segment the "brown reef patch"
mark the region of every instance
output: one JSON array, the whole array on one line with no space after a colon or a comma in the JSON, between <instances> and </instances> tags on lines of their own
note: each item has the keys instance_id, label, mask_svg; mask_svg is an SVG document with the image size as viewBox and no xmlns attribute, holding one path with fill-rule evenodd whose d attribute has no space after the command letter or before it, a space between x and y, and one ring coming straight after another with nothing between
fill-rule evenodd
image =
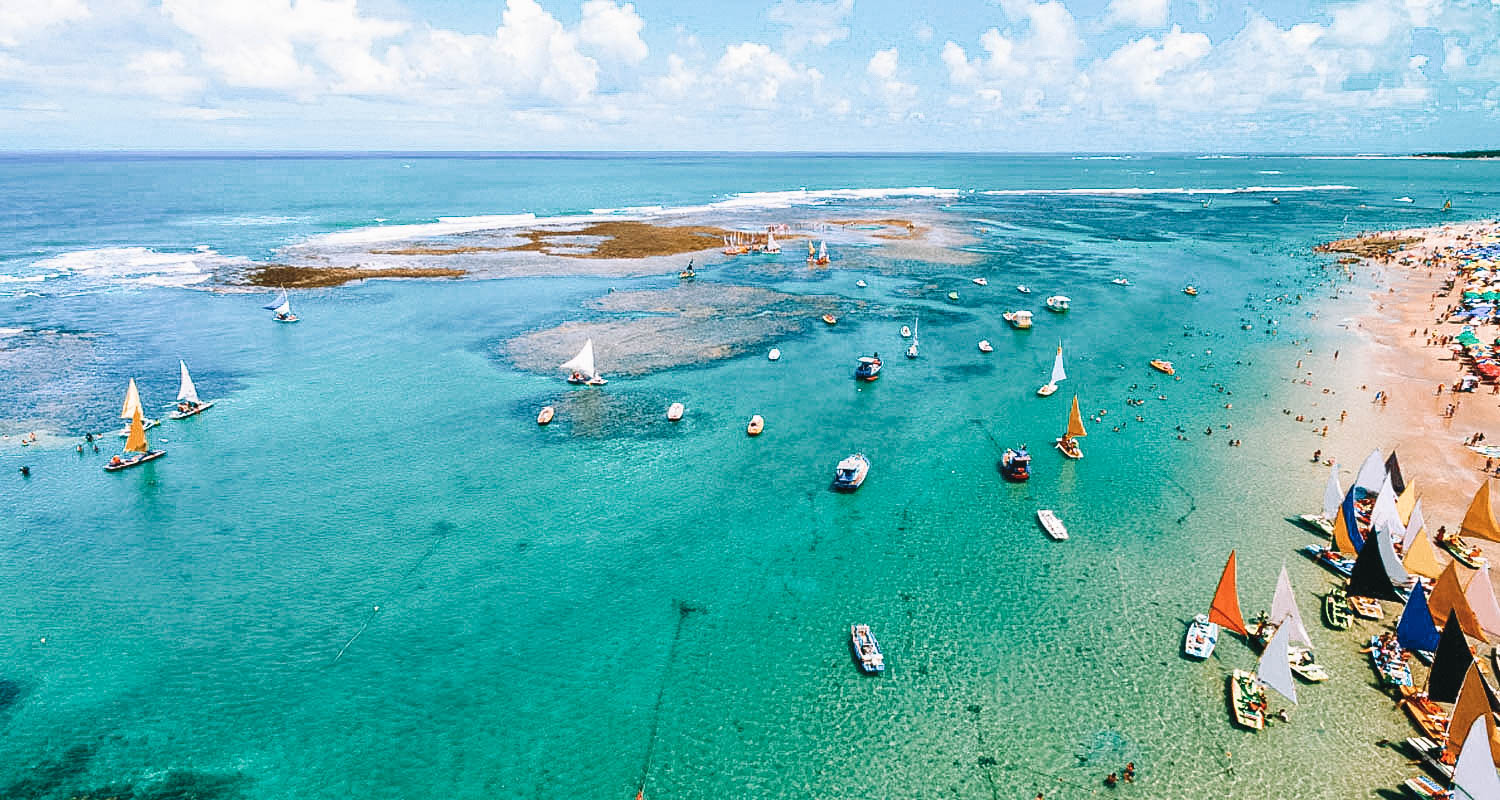
<instances>
[{"instance_id":1,"label":"brown reef patch","mask_svg":"<svg viewBox=\"0 0 1500 800\"><path fill-rule=\"evenodd\" d=\"M461 278L468 274L464 270L441 268L401 268L369 269L342 267L315 267L279 265L266 266L250 271L243 277L249 285L291 288L319 288L339 286L351 282L372 279L405 278L421 279L444 278Z\"/></svg>"},{"instance_id":2,"label":"brown reef patch","mask_svg":"<svg viewBox=\"0 0 1500 800\"><path fill-rule=\"evenodd\" d=\"M508 248L513 251L532 251L574 258L605 259L634 259L685 254L717 247L729 230L707 226L663 226L635 221L611 221L594 223L570 229L536 229L518 232L528 243ZM579 237L601 238L597 244L580 246Z\"/></svg>"}]
</instances>

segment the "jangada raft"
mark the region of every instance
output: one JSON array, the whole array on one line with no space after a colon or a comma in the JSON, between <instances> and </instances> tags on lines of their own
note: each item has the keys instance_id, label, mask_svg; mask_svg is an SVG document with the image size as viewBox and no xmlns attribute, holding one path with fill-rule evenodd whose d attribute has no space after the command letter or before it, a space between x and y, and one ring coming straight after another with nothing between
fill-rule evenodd
<instances>
[{"instance_id":1,"label":"jangada raft","mask_svg":"<svg viewBox=\"0 0 1500 800\"><path fill-rule=\"evenodd\" d=\"M214 401L201 402L184 361L180 360L180 389L177 397L178 403L174 411L169 414L170 418L176 420L185 419L200 413L213 405Z\"/></svg>"},{"instance_id":2,"label":"jangada raft","mask_svg":"<svg viewBox=\"0 0 1500 800\"><path fill-rule=\"evenodd\" d=\"M152 450L147 440L139 409L136 409L131 422L123 455L114 456L104 467L105 471L115 472L160 458L166 454L166 450Z\"/></svg>"},{"instance_id":3,"label":"jangada raft","mask_svg":"<svg viewBox=\"0 0 1500 800\"><path fill-rule=\"evenodd\" d=\"M559 368L569 373L567 380L569 383L590 386L601 386L607 383L606 379L597 373L594 357L594 352L591 338L589 338L576 356L568 361L561 364Z\"/></svg>"},{"instance_id":4,"label":"jangada raft","mask_svg":"<svg viewBox=\"0 0 1500 800\"><path fill-rule=\"evenodd\" d=\"M1082 420L1077 396L1075 395L1072 401L1068 422L1064 435L1055 441L1056 448L1070 459L1081 459L1083 455L1081 449L1078 445L1076 439L1087 435Z\"/></svg>"}]
</instances>

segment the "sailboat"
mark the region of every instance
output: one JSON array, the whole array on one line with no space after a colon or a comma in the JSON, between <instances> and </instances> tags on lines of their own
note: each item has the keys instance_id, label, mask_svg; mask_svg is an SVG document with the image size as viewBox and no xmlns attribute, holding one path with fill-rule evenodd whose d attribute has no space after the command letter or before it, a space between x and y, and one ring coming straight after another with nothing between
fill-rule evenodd
<instances>
[{"instance_id":1,"label":"sailboat","mask_svg":"<svg viewBox=\"0 0 1500 800\"><path fill-rule=\"evenodd\" d=\"M807 264L811 266L817 263L817 252L812 241L809 239L807 243L808 249Z\"/></svg>"},{"instance_id":2,"label":"sailboat","mask_svg":"<svg viewBox=\"0 0 1500 800\"><path fill-rule=\"evenodd\" d=\"M914 359L918 357L919 351L918 337L916 332L917 328L917 321L914 317L913 328L913 333L912 342L906 350L906 356L910 359Z\"/></svg>"},{"instance_id":3,"label":"sailboat","mask_svg":"<svg viewBox=\"0 0 1500 800\"><path fill-rule=\"evenodd\" d=\"M263 307L274 312L273 319L278 322L285 323L294 323L300 320L292 313L287 292L283 287L276 301Z\"/></svg>"},{"instance_id":4,"label":"sailboat","mask_svg":"<svg viewBox=\"0 0 1500 800\"><path fill-rule=\"evenodd\" d=\"M820 242L816 260L816 264L821 265L826 265L830 263L830 260L827 251L826 242Z\"/></svg>"},{"instance_id":5,"label":"sailboat","mask_svg":"<svg viewBox=\"0 0 1500 800\"><path fill-rule=\"evenodd\" d=\"M1209 613L1196 615L1190 624L1184 642L1184 654L1191 658L1206 659L1211 655L1215 647L1221 625L1243 636L1247 635L1239 605L1237 593L1235 552L1231 551L1213 597Z\"/></svg>"},{"instance_id":6,"label":"sailboat","mask_svg":"<svg viewBox=\"0 0 1500 800\"><path fill-rule=\"evenodd\" d=\"M143 418L143 410L135 380L130 378L127 391L120 414L121 419L131 420L137 416L142 416L144 429L151 429L160 423L159 419ZM130 430L128 426L117 433L122 437L128 437Z\"/></svg>"},{"instance_id":7,"label":"sailboat","mask_svg":"<svg viewBox=\"0 0 1500 800\"><path fill-rule=\"evenodd\" d=\"M1446 212L1451 211L1452 205L1451 200L1445 200L1445 202L1441 209L1442 212Z\"/></svg>"},{"instance_id":8,"label":"sailboat","mask_svg":"<svg viewBox=\"0 0 1500 800\"><path fill-rule=\"evenodd\" d=\"M1334 463L1331 468L1328 481L1325 487L1322 510L1319 514L1303 514L1298 517L1304 524L1313 529L1331 537L1333 533L1333 521L1337 515L1338 510L1344 496L1344 492L1338 481L1338 464Z\"/></svg>"},{"instance_id":9,"label":"sailboat","mask_svg":"<svg viewBox=\"0 0 1500 800\"><path fill-rule=\"evenodd\" d=\"M764 248L764 252L773 254L780 253L781 249L780 244L776 242L773 232L768 231L767 236L767 240Z\"/></svg>"},{"instance_id":10,"label":"sailboat","mask_svg":"<svg viewBox=\"0 0 1500 800\"><path fill-rule=\"evenodd\" d=\"M1037 390L1037 394L1044 397L1052 395L1057 389L1057 383L1065 379L1066 375L1064 369L1062 350L1062 345L1059 343L1050 379L1048 383Z\"/></svg>"},{"instance_id":11,"label":"sailboat","mask_svg":"<svg viewBox=\"0 0 1500 800\"><path fill-rule=\"evenodd\" d=\"M165 456L166 450L151 450L145 434L145 428L139 407L137 407L133 414L123 455L113 456L103 468L108 472L118 471Z\"/></svg>"},{"instance_id":12,"label":"sailboat","mask_svg":"<svg viewBox=\"0 0 1500 800\"><path fill-rule=\"evenodd\" d=\"M575 357L560 365L560 369L569 371L568 383L592 386L602 386L608 382L596 372L592 341L591 337Z\"/></svg>"},{"instance_id":13,"label":"sailboat","mask_svg":"<svg viewBox=\"0 0 1500 800\"><path fill-rule=\"evenodd\" d=\"M184 361L180 360L180 388L177 397L178 403L176 409L168 415L173 419L184 419L200 413L213 405L214 401L202 402L198 396L193 382Z\"/></svg>"},{"instance_id":14,"label":"sailboat","mask_svg":"<svg viewBox=\"0 0 1500 800\"><path fill-rule=\"evenodd\" d=\"M1075 440L1086 435L1079 408L1078 399L1076 394L1073 399L1067 427L1063 436L1056 440L1055 445L1067 458L1078 459L1082 458L1081 449Z\"/></svg>"}]
</instances>

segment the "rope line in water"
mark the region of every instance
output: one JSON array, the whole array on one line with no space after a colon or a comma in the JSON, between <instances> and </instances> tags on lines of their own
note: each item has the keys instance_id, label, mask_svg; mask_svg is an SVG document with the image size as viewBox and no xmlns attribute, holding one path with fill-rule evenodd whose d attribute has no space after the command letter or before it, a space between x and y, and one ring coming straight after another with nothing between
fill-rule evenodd
<instances>
[{"instance_id":1,"label":"rope line in water","mask_svg":"<svg viewBox=\"0 0 1500 800\"><path fill-rule=\"evenodd\" d=\"M660 713L671 672L673 667L684 623L690 614L704 610L693 606L681 600L676 600L675 605L679 615L667 659L662 672L657 698L653 706L648 742L638 787L638 797L642 796L648 778L658 736Z\"/></svg>"},{"instance_id":2,"label":"rope line in water","mask_svg":"<svg viewBox=\"0 0 1500 800\"><path fill-rule=\"evenodd\" d=\"M399 577L398 582L407 580L420 569L453 530L452 524L445 521L441 521L434 526L437 533L428 547ZM335 664L341 659L358 638L365 632L381 609L381 605L377 604L373 606L360 628L345 644L330 663ZM387 604L392 600L388 597Z\"/></svg>"}]
</instances>

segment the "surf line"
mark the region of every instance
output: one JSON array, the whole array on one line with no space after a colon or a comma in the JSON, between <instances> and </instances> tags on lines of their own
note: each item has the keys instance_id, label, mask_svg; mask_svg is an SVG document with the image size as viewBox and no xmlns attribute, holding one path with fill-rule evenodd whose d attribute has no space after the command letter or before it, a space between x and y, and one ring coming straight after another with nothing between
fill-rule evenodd
<instances>
[{"instance_id":1,"label":"surf line","mask_svg":"<svg viewBox=\"0 0 1500 800\"><path fill-rule=\"evenodd\" d=\"M675 657L685 621L694 612L707 612L704 608L693 606L680 599L675 601L675 606L679 614L672 642L669 648L669 654L661 676L657 697L653 707L647 747L638 787L637 800L644 800L644 790L650 771L658 735L661 707L663 703L668 680L675 662Z\"/></svg>"}]
</instances>

